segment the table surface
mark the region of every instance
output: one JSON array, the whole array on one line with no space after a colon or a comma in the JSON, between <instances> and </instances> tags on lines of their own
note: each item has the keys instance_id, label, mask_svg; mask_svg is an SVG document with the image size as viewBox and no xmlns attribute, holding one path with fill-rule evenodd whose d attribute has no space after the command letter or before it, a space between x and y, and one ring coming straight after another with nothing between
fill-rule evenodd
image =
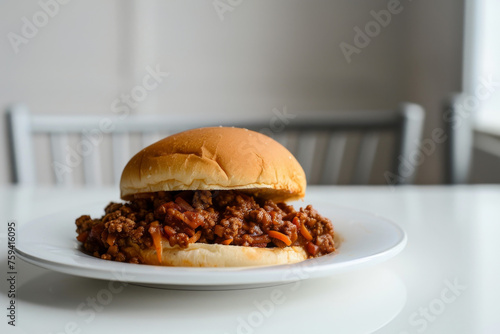
<instances>
[{"instance_id":1,"label":"table surface","mask_svg":"<svg viewBox=\"0 0 500 334\"><path fill-rule=\"evenodd\" d=\"M40 268L17 259L16 327L8 326L7 309L10 301L7 268L7 222L14 220L18 227L35 218L68 209L78 213L86 204L118 200L118 191L112 188L96 189L30 188L0 187L0 214L1 218L0 243L3 255L0 261L5 278L1 282L0 305L3 311L0 333L109 333L119 329L119 333L142 333L154 329L177 333L269 333L313 331L347 333L500 333L500 242L500 185L477 185L470 186L339 187L335 186L309 187L305 202L314 204L315 200L328 201L333 204L365 210L392 219L408 233L408 244L402 253L382 264L331 277L307 280L297 287L293 285L245 290L223 291L185 291L165 290L129 285L118 290L114 285L111 300L96 299L111 289L110 282L67 275ZM279 303L272 304L268 301L277 288L282 296Z\"/></svg>"}]
</instances>

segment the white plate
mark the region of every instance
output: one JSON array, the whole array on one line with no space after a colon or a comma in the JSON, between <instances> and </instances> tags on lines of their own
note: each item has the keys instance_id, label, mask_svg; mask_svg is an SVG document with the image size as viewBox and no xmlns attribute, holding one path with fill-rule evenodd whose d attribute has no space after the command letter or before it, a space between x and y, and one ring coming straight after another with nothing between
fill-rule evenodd
<instances>
[{"instance_id":1,"label":"white plate","mask_svg":"<svg viewBox=\"0 0 500 334\"><path fill-rule=\"evenodd\" d=\"M335 230L343 240L336 252L322 257L307 260L297 264L262 267L218 268L165 267L122 263L103 260L88 255L82 252L77 241L74 220L82 214L89 214L93 217L101 217L105 204L83 208L77 211L64 212L35 220L20 226L16 251L22 259L30 263L52 270L68 274L99 279L119 280L137 284L174 289L207 290L249 288L274 285L337 274L382 262L398 254L406 245L406 234L399 226L384 218L356 210L333 206L328 203L313 203L318 212L332 220Z\"/></svg>"}]
</instances>

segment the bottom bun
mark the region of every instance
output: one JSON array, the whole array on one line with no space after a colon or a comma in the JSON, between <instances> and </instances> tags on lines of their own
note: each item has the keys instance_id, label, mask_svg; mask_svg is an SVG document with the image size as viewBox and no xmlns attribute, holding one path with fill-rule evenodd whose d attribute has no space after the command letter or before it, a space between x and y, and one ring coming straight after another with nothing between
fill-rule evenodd
<instances>
[{"instance_id":1,"label":"bottom bun","mask_svg":"<svg viewBox=\"0 0 500 334\"><path fill-rule=\"evenodd\" d=\"M284 264L296 263L307 259L307 254L303 248L299 247L271 248L265 248L211 244L197 243L191 244L186 248L181 248L178 246L171 247L167 240L162 243L162 252L161 263L159 262L156 250L152 249L137 249L145 264L155 265L172 266L199 267L229 267L252 266L260 266Z\"/></svg>"}]
</instances>

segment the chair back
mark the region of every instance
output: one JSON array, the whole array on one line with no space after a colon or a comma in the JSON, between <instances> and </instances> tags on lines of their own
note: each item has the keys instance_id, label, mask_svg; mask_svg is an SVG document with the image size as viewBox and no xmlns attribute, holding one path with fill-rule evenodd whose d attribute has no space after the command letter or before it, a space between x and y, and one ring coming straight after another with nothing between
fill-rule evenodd
<instances>
[{"instance_id":1,"label":"chair back","mask_svg":"<svg viewBox=\"0 0 500 334\"><path fill-rule=\"evenodd\" d=\"M69 186L77 184L73 171L79 168L83 169L83 184L91 186L99 186L103 184L104 165L110 165L113 183L118 184L123 168L134 152L168 135L192 128L207 126L236 126L248 128L271 136L288 148L303 166L309 184L339 184L344 156L353 155L347 184L368 184L378 148L381 133L388 132L394 135L393 156L385 176L388 184L408 184L414 181L415 173L404 172L412 153L419 149L424 116L423 108L415 104L403 103L395 110L369 111L328 112L292 115L276 110L270 118L263 119L250 115L245 116L225 115L219 118L209 115L192 118L181 115L49 115L31 114L25 105L17 104L10 107L7 114L8 118L12 159L15 181L20 184L27 185L37 184L34 142L34 136L48 136L51 166L55 184ZM111 157L103 156L102 148L107 139ZM349 144L349 136L353 132L358 138L355 147ZM131 141L140 142L135 151L131 149Z\"/></svg>"}]
</instances>

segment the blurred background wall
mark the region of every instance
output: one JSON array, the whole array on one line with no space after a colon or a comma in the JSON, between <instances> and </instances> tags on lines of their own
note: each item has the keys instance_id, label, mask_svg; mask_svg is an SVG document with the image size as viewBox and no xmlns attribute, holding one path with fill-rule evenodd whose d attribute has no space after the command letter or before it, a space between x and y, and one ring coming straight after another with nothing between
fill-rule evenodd
<instances>
[{"instance_id":1,"label":"blurred background wall","mask_svg":"<svg viewBox=\"0 0 500 334\"><path fill-rule=\"evenodd\" d=\"M335 110L394 108L400 101L411 101L422 105L427 110L424 138L430 137L431 130L442 126L441 105L448 93L461 90L464 3L456 0L382 1L215 0L199 1L163 1L157 0L135 1L57 0L23 1L5 0L0 3L0 107L3 111L12 102L24 102L33 113L74 114L88 113L99 114L111 113L118 105L116 101L132 91L151 70L168 74L157 74L160 82L140 103L130 103L131 112L193 115L204 114L270 114L273 109L286 107L289 113ZM417 183L430 184L443 182L444 147L438 146L436 152L426 158L418 173ZM388 11L388 4L394 12L380 27L380 31L347 57L340 45L356 45L356 27L363 29L383 10ZM11 182L5 121L3 117L0 129L0 185ZM40 10L49 13L45 25ZM34 20L41 26L30 30Z\"/></svg>"}]
</instances>

